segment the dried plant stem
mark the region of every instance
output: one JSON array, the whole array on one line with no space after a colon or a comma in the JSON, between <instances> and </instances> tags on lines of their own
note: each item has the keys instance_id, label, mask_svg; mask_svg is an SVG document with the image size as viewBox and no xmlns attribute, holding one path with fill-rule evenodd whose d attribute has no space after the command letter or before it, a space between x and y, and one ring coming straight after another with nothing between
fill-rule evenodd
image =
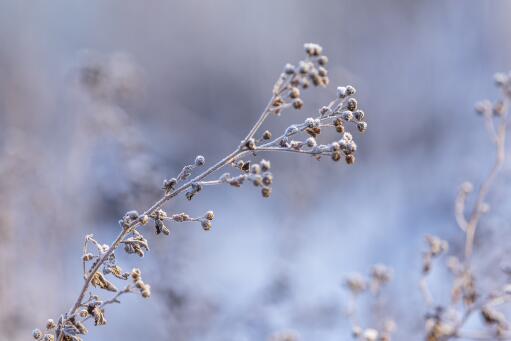
<instances>
[{"instance_id":1,"label":"dried plant stem","mask_svg":"<svg viewBox=\"0 0 511 341\"><path fill-rule=\"evenodd\" d=\"M483 332L477 332L473 331L475 332L465 332L459 333L451 337L451 338L456 339L461 339L482 340L486 340L490 341L499 340L511 340L511 335L507 334L505 335L501 335L495 336L497 335L490 334Z\"/></svg>"},{"instance_id":2,"label":"dried plant stem","mask_svg":"<svg viewBox=\"0 0 511 341\"><path fill-rule=\"evenodd\" d=\"M284 78L281 77L275 84L274 87L273 94L259 118L250 130L246 137L244 138L242 142L245 142L254 137L254 136L260 128L264 122L272 112L271 108L275 100L283 91L286 87L291 77L289 75ZM282 80L285 82L278 82Z\"/></svg>"},{"instance_id":3,"label":"dried plant stem","mask_svg":"<svg viewBox=\"0 0 511 341\"><path fill-rule=\"evenodd\" d=\"M184 184L171 193L165 195L142 214L145 215L150 215L160 208L167 201L181 193L195 183L201 180L217 170L233 162L236 157L247 152L241 145L238 149L228 155L211 167L199 175ZM137 221L127 228L122 231L110 245L109 249L103 254L99 260L89 272L89 274L86 278L81 291L75 303L69 312L69 316L73 315L78 310L89 287L93 276L103 264L121 243L136 227L140 226L140 222Z\"/></svg>"},{"instance_id":4,"label":"dried plant stem","mask_svg":"<svg viewBox=\"0 0 511 341\"><path fill-rule=\"evenodd\" d=\"M270 196L273 179L270 160L251 160L260 152L279 152L284 151L309 155L319 159L323 156L329 156L332 161L339 161L342 157L347 164L354 164L357 147L352 134L345 129L347 124L353 125L361 134L367 130L364 111L359 108L358 102L354 96L356 89L349 85L337 88L337 97L328 105L320 108L316 117L309 117L300 123L291 125L278 137L272 140L272 134L268 129L259 136L255 136L270 115L279 115L287 108L301 109L304 105L299 93L311 86L326 86L329 82L325 66L329 59L322 54L322 48L316 44L305 44L306 59L299 62L298 66L287 64L274 85L270 100L246 136L234 150L206 170L192 178L197 168L205 166L205 158L201 155L197 156L192 164L185 165L175 178L163 180L163 195L153 204L141 214L134 210L128 211L119 221L121 230L111 244L101 244L88 234L85 238L82 257L84 281L77 299L68 312L60 316L58 323L53 322L46 325L46 335L38 329L33 330L33 336L36 340L81 341L80 335L87 335L87 330L78 318L83 318L82 322L93 316L95 325L106 325L103 306L113 303L120 303L119 296L128 293L139 293L144 298L151 297L150 286L142 280L141 269L135 268L130 272L124 272L117 263L116 251L122 244L127 254L135 254L141 257L149 250L149 244L141 232L141 228L153 220L156 234L169 235L170 229L163 223L169 221L173 223L198 222L206 232L211 229L211 222L214 218L214 211L207 211L203 216L195 217L183 212L166 215L163 204L184 192L186 199L191 200L203 187L224 184L239 187L245 182L251 183L261 189L261 195L266 198ZM327 144L318 144L316 138L320 135L322 128L336 130L342 137ZM92 286L111 292L117 292L112 298L103 302L98 295L93 295ZM232 176L228 171L216 179L205 179L225 166L233 167L239 175ZM107 277L118 280L127 280L131 277L132 283L119 292L114 284ZM290 141L290 137L298 134L309 136L304 139L302 135ZM88 246L94 245L94 251L89 253ZM249 159L243 161L244 154Z\"/></svg>"},{"instance_id":5,"label":"dried plant stem","mask_svg":"<svg viewBox=\"0 0 511 341\"><path fill-rule=\"evenodd\" d=\"M196 183L207 177L209 175L225 166L230 164L238 157L251 151L246 148L244 142L253 137L258 130L267 118L271 112L270 108L276 96L281 92L280 88L278 93L274 94L266 107L246 137L242 142L237 149L229 154L205 171L182 185L173 191L166 194L145 211L142 215L151 215L161 207L164 203L178 195ZM82 304L83 299L89 288L93 276L100 268L110 256L119 246L124 239L136 228L142 224L138 221L134 221L129 227L124 229L115 239L110 245L108 249L95 264L91 269L85 279L85 281L75 303L68 313L69 317L75 314ZM258 148L252 152L257 150L264 151L275 151L286 150L283 148Z\"/></svg>"},{"instance_id":6,"label":"dried plant stem","mask_svg":"<svg viewBox=\"0 0 511 341\"><path fill-rule=\"evenodd\" d=\"M479 221L483 212L486 198L496 177L502 168L505 160L505 146L507 123L507 100L504 105L505 109L496 132L494 141L496 148L496 158L493 167L481 186L478 195L477 200L466 226L465 257L465 265L468 266L473 252L473 247L475 235ZM485 117L486 120L491 120L491 117Z\"/></svg>"},{"instance_id":7,"label":"dried plant stem","mask_svg":"<svg viewBox=\"0 0 511 341\"><path fill-rule=\"evenodd\" d=\"M427 276L423 275L419 283L419 287L424 300L427 306L430 307L433 305L433 298L427 282Z\"/></svg>"}]
</instances>

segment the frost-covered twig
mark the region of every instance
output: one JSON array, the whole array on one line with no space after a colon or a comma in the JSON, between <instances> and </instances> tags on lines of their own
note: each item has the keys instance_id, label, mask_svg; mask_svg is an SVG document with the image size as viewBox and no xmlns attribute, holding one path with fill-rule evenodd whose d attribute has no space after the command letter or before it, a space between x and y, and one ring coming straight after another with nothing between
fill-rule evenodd
<instances>
[{"instance_id":1,"label":"frost-covered twig","mask_svg":"<svg viewBox=\"0 0 511 341\"><path fill-rule=\"evenodd\" d=\"M197 156L192 164L185 165L176 177L163 181L163 196L142 213L129 210L119 222L120 231L117 237L109 244L103 244L95 240L92 235L87 235L85 239L82 258L84 271L84 282L76 300L67 313L62 314L57 323L48 323L45 334L38 329L32 333L36 340L81 340L80 336L86 334L85 322L92 317L96 325L106 325L105 306L114 303L119 303L119 296L128 293L138 293L145 298L150 296L150 286L142 281L140 269L124 272L117 262L115 252L122 245L127 253L142 256L149 250L149 243L142 233L142 227L153 221L156 234L170 235L170 229L164 223L199 222L204 230L210 230L214 215L211 210L199 217L192 217L186 213L168 214L162 209L165 203L183 193L188 200L192 200L205 186L228 184L237 188L245 182L250 182L261 189L262 197L270 197L273 179L270 161L264 159L257 162L241 158L253 158L260 153L289 152L311 155L318 159L326 155L336 162L344 158L347 164L354 163L357 146L351 134L346 131L346 125L353 124L360 133L367 129L364 112L358 108L357 100L353 96L356 91L353 86L338 87L336 97L326 106L322 107L314 117L307 118L303 122L291 125L277 138L273 139L271 131L265 130L260 137L255 138L261 127L271 115L280 115L283 111L293 108L297 110L304 106L299 93L311 86L326 86L329 82L326 67L328 59L322 52L322 48L316 44L305 44L306 58L296 66L287 64L274 86L270 100L257 121L239 145L225 157L194 177L191 176L198 169L205 166L204 156ZM342 137L327 144L321 144L316 141L323 129L333 128ZM116 293L112 298L102 301L98 295L92 294L92 286ZM112 277L125 281L131 278L134 282L118 292ZM217 179L206 179L219 170L231 166L237 174L225 173ZM88 249L89 245L94 245L95 252Z\"/></svg>"}]
</instances>

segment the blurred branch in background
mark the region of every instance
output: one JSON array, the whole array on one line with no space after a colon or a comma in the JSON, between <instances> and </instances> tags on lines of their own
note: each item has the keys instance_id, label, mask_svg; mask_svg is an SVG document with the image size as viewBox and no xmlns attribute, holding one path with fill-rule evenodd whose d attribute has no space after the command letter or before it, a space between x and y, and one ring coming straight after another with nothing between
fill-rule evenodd
<instances>
[{"instance_id":1,"label":"blurred branch in background","mask_svg":"<svg viewBox=\"0 0 511 341\"><path fill-rule=\"evenodd\" d=\"M510 276L504 284L493 283L494 290L488 293L477 285L478 274L474 272L472 261L476 231L480 224L481 216L491 210L486 198L506 158L505 150L508 121L509 100L511 99L511 71L508 75L500 73L495 76L496 85L501 89L502 98L494 103L488 100L477 103L476 111L483 116L485 125L491 141L495 146L495 161L490 173L483 181L475 197L472 209L467 213L467 204L474 190L473 184L468 182L462 184L455 201L455 215L458 226L465 234L463 261L454 255L449 258L447 267L453 276L450 302L446 303L435 300L428 285L428 279L433 267L433 261L449 251L448 242L435 236L426 236L428 249L423 255L422 275L419 286L429 311L426 315L426 340L431 341L439 341L453 339L478 340L511 340L507 318L498 308L511 301ZM390 340L390 334L386 327L363 329L357 321L352 318L354 338L365 341ZM363 279L348 279L347 286L354 296L366 290L367 286ZM479 314L487 327L484 331L467 331L469 322L474 314ZM386 326L385 316L376 321ZM503 268L504 272L511 276L509 269ZM486 254L482 253L476 256L483 259ZM497 249L503 246L493 245Z\"/></svg>"}]
</instances>

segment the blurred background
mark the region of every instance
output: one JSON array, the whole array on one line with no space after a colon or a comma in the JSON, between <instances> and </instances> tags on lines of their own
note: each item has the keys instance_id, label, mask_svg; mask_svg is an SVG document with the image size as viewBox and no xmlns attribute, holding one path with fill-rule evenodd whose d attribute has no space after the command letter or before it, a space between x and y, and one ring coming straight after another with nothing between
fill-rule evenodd
<instances>
[{"instance_id":1,"label":"blurred background","mask_svg":"<svg viewBox=\"0 0 511 341\"><path fill-rule=\"evenodd\" d=\"M489 170L494 151L472 106L477 100L499 96L491 78L495 72L511 70L511 2L505 1L292 1L55 1L1 1L0 13L0 340L25 340L50 317L55 319L73 303L82 284L81 250L85 233L94 233L97 239L108 244L120 230L117 221L129 209L145 210L159 196L162 180L174 176L199 153L211 164L232 150L253 124L271 95L271 88L286 62L295 63L303 57L303 42L320 43L329 59L330 87L306 91L304 110L272 118L266 125L276 132L309 116L334 96L336 85L356 85L359 102L366 113L369 129L363 137L356 135L359 147L355 166L292 155L270 155L274 175L273 196L265 201L253 186L208 188L190 203L182 197L166 207L172 213L184 211L196 216L210 209L216 213L213 230L207 234L197 225L175 225L168 239L147 234L152 250L141 260L134 256L120 258L126 270L138 265L154 291L149 301L131 295L107 310L108 325L90 328L87 340L266 340L279 331L294 330L302 340L349 340L350 325L343 316L346 301L341 284L344 276L354 271L367 272L374 263L384 263L394 269L394 281L386 292L386 314L397 319L397 340L416 339L423 326L425 309L418 290L424 234L437 234L450 241L455 253L462 245L462 235L454 223L453 202L459 184L469 178L477 183ZM508 164L491 195L492 213L483 220L484 235L477 247L486 256L480 267L509 255L509 246L495 243L508 237L511 208L508 199L510 176ZM433 290L439 299L449 296L447 274L433 273ZM371 323L369 311L363 319Z\"/></svg>"}]
</instances>

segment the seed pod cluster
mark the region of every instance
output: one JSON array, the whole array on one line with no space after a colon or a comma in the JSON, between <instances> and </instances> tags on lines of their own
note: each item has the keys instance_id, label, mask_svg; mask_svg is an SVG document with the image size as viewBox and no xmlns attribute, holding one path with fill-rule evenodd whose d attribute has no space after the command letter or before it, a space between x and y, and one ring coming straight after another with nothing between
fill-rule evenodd
<instances>
[{"instance_id":1,"label":"seed pod cluster","mask_svg":"<svg viewBox=\"0 0 511 341\"><path fill-rule=\"evenodd\" d=\"M149 298L151 294L150 287L148 284L144 283L143 279L142 281L141 273L140 269L136 268L134 268L131 273L131 276L133 280L133 282L135 286L139 291L142 297L147 298Z\"/></svg>"}]
</instances>

